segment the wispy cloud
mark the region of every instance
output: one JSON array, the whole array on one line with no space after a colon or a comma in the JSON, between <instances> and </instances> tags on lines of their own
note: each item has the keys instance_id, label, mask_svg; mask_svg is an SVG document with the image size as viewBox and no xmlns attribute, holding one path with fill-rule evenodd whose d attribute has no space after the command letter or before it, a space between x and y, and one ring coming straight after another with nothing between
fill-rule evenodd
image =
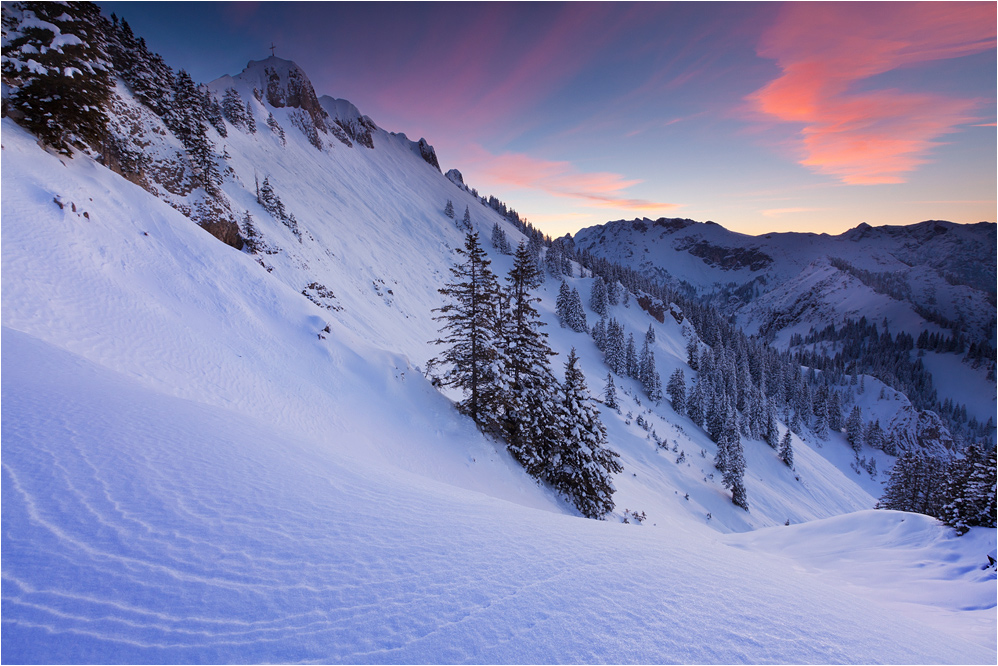
<instances>
[{"instance_id":1,"label":"wispy cloud","mask_svg":"<svg viewBox=\"0 0 998 666\"><path fill-rule=\"evenodd\" d=\"M629 179L619 174L608 172L582 172L569 162L538 159L522 153L508 153L493 155L478 147L475 161L478 172L502 185L544 192L549 195L573 199L580 204L592 207L647 211L666 211L678 208L680 204L645 200L626 196L627 189L642 182L636 179Z\"/></svg>"},{"instance_id":2,"label":"wispy cloud","mask_svg":"<svg viewBox=\"0 0 998 666\"><path fill-rule=\"evenodd\" d=\"M857 91L857 83L867 83L871 77L905 66L978 53L995 47L995 5L991 3L795 3L784 5L775 24L764 34L757 50L760 56L776 60L783 74L749 97L757 110L781 121L803 124L800 136L801 164L850 184L904 183L905 175L927 161L927 156L939 137L975 120L973 112L980 101L926 93L903 92L895 89Z\"/></svg>"}]
</instances>

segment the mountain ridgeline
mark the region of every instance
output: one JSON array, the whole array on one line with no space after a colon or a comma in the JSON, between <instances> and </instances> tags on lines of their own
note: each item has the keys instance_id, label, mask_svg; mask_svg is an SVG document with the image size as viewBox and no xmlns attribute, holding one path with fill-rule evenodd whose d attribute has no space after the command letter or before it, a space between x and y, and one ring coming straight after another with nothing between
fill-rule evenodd
<instances>
[{"instance_id":1,"label":"mountain ridgeline","mask_svg":"<svg viewBox=\"0 0 998 666\"><path fill-rule=\"evenodd\" d=\"M267 274L316 307L318 341L330 335L332 321L380 347L406 356L525 469L587 516L639 521L637 510L619 509L613 477L647 455L633 448L647 446L662 460L656 470L678 488L724 486L728 507L718 513L715 497L686 491L682 511L704 513L718 529L733 530L781 523L794 510L814 518L880 495L889 467L902 452L942 461L934 470L962 460L965 446L994 447L994 425L957 393L939 391L939 378L927 369L933 355L994 386L995 226L929 222L902 228L859 227L838 237L778 233L754 239L688 220L616 222L552 240L495 196L481 196L454 168L444 175L432 145L384 130L349 102L318 94L296 63L274 57L248 63L243 72L202 85L169 66L117 17L104 18L91 3L12 3L4 6L4 114L64 157L93 160L177 211L219 240L252 258ZM959 515L961 526L994 523L993 512L974 494L973 510L953 511L967 489L957 483L933 501L941 516ZM491 233L493 261L510 273L508 291L476 284L489 260L477 240ZM842 497L821 507L804 485L812 473ZM55 192L52 205L77 211L78 201ZM582 369L606 384L590 393ZM449 346L431 362L428 340ZM482 312L461 308L480 297L490 305ZM555 378L548 357L565 355ZM751 516L754 492L767 498ZM553 324L550 347L539 327ZM768 471L748 475L754 460Z\"/></svg>"},{"instance_id":2,"label":"mountain ridgeline","mask_svg":"<svg viewBox=\"0 0 998 666\"><path fill-rule=\"evenodd\" d=\"M871 374L906 396L916 408L936 412L948 428L965 440L994 437L996 313L996 224L961 225L942 221L928 221L902 227L874 227L864 224L837 236L808 233L774 233L754 237L732 232L713 222L700 223L687 219L617 221L579 231L573 239L578 251L619 264L646 277L659 280L695 300L710 303L746 332L791 353L798 364L842 375ZM961 377L961 381L945 381L947 376Z\"/></svg>"}]
</instances>

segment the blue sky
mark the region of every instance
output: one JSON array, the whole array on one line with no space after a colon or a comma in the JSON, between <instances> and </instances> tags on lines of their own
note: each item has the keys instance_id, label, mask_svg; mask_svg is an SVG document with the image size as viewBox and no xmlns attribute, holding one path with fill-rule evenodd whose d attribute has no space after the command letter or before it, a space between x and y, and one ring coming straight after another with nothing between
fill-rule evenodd
<instances>
[{"instance_id":1,"label":"blue sky","mask_svg":"<svg viewBox=\"0 0 998 666\"><path fill-rule=\"evenodd\" d=\"M184 68L204 83L269 55L272 42L278 56L298 62L320 93L348 99L386 129L426 138L436 147L443 169L458 167L472 186L501 198L547 232L558 235L612 219L671 216L717 221L729 228L751 234L789 230L837 233L859 224L907 224L930 218L967 222L996 219L995 82L995 3L388 3L107 3L100 6L123 17L173 68Z\"/></svg>"}]
</instances>

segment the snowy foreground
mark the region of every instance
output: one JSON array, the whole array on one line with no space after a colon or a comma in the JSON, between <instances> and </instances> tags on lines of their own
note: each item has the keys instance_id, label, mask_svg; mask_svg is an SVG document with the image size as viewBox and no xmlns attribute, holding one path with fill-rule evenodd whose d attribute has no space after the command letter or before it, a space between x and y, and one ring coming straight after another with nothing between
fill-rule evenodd
<instances>
[{"instance_id":1,"label":"snowy foreground","mask_svg":"<svg viewBox=\"0 0 998 666\"><path fill-rule=\"evenodd\" d=\"M748 487L755 514L736 511L716 485L693 486L699 470L677 466L615 419L607 424L626 466L617 488L620 505L649 511L643 525L575 518L560 499L532 482L500 447L485 439L422 376L406 356L361 333L364 321L382 337L430 338L414 317L415 334L358 301L340 317L319 309L245 255L219 243L163 203L84 158L59 162L6 120L3 124L2 539L2 660L9 663L80 662L645 662L995 663L995 573L982 569L996 532L974 528L965 538L923 516L870 510L764 530L808 492L812 502L794 522L831 514L820 500L847 477L825 458L802 445L800 471L813 487L805 492L787 471L781 483L757 450L748 466L772 482ZM836 512L863 506L865 491L846 486ZM716 514L713 526L687 506L695 501ZM332 284L350 306L347 276ZM679 483L689 483L693 501L680 502Z\"/></svg>"},{"instance_id":2,"label":"snowy foreground","mask_svg":"<svg viewBox=\"0 0 998 666\"><path fill-rule=\"evenodd\" d=\"M897 513L866 512L809 524L723 537L703 529L652 529L587 520L524 507L340 456L317 443L289 437L242 414L168 396L13 330L3 330L4 477L3 481L4 661L148 661L546 662L993 662L994 588L978 564L960 553L976 536L958 542L926 517ZM977 609L955 607L950 600L973 595Z\"/></svg>"}]
</instances>

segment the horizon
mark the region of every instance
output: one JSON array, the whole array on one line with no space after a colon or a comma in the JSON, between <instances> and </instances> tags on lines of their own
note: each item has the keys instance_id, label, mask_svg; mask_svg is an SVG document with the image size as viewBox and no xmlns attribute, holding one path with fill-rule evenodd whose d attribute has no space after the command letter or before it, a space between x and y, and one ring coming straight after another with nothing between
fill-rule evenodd
<instances>
[{"instance_id":1,"label":"horizon","mask_svg":"<svg viewBox=\"0 0 998 666\"><path fill-rule=\"evenodd\" d=\"M992 3L794 3L558 4L420 3L385 7L372 3L191 3L180 13L175 3L101 2L102 11L119 15L174 69L185 69L202 84L240 72L249 61L275 56L298 63L321 94L349 100L381 127L434 144L443 171L457 167L471 186L499 198L553 238L611 220L674 217L715 222L729 230L753 236L790 231L836 235L865 223L878 228L940 219L960 224L995 221L996 6Z\"/></svg>"}]
</instances>

